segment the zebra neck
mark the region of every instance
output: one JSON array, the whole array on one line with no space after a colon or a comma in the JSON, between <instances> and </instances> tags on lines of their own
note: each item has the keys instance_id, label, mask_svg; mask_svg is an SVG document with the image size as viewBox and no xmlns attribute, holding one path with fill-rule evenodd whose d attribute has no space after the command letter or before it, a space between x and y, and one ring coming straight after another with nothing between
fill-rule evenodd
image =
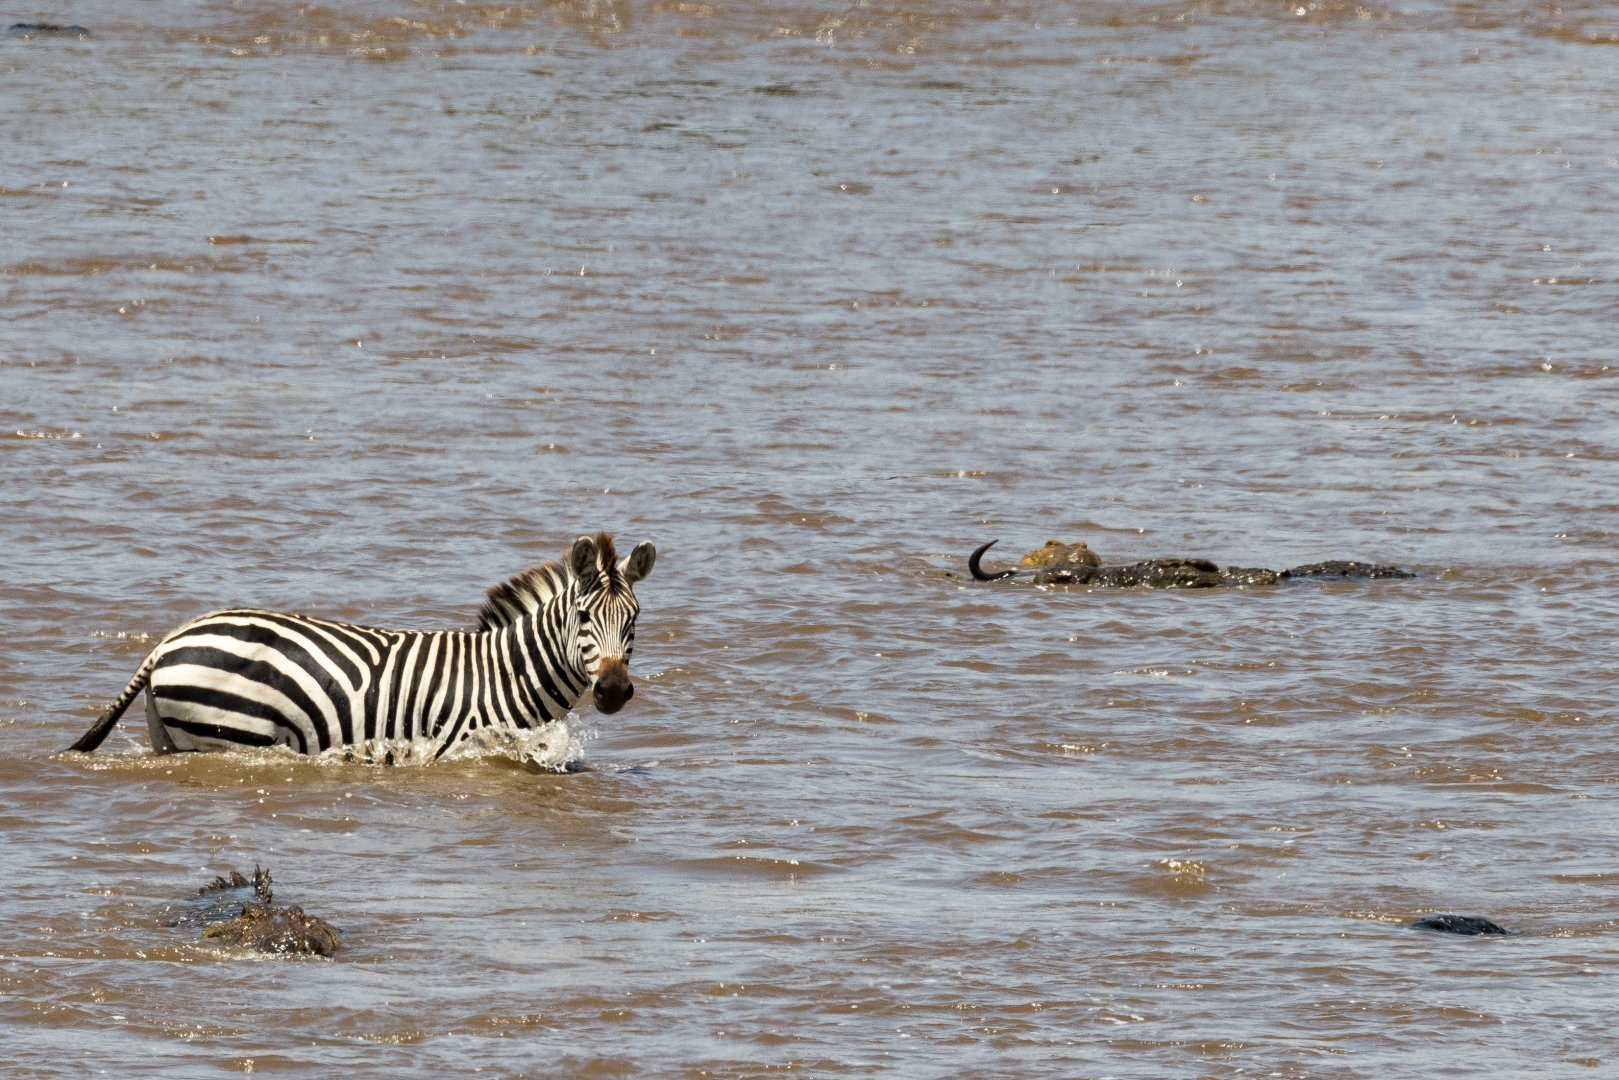
<instances>
[{"instance_id":1,"label":"zebra neck","mask_svg":"<svg viewBox=\"0 0 1619 1080\"><path fill-rule=\"evenodd\" d=\"M579 642L578 614L574 588L570 587L548 600L541 608L516 624L514 631L527 637L527 652L534 658L532 678L539 684L534 687L546 714L538 719L542 722L560 718L575 706L592 683ZM561 707L556 711L549 706L552 701Z\"/></svg>"}]
</instances>

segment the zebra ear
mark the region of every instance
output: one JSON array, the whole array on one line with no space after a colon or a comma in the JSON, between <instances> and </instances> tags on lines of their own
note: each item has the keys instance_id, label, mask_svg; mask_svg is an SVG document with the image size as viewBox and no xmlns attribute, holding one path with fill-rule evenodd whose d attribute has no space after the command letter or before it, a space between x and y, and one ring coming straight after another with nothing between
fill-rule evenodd
<instances>
[{"instance_id":1,"label":"zebra ear","mask_svg":"<svg viewBox=\"0 0 1619 1080\"><path fill-rule=\"evenodd\" d=\"M598 551L594 540L588 536L582 536L574 543L568 558L568 565L575 578L583 578L587 573L598 571Z\"/></svg>"},{"instance_id":2,"label":"zebra ear","mask_svg":"<svg viewBox=\"0 0 1619 1080\"><path fill-rule=\"evenodd\" d=\"M625 579L632 584L645 578L652 570L656 555L654 545L648 541L643 541L634 548L631 554L621 562L619 568Z\"/></svg>"}]
</instances>

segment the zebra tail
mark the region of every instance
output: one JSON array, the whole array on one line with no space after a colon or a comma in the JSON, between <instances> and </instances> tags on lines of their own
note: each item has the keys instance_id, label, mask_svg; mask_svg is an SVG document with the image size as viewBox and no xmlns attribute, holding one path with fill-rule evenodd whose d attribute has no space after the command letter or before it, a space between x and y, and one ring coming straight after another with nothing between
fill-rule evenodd
<instances>
[{"instance_id":1,"label":"zebra tail","mask_svg":"<svg viewBox=\"0 0 1619 1080\"><path fill-rule=\"evenodd\" d=\"M67 749L90 754L99 747L116 725L128 707L147 686L157 655L156 649L144 661L122 693L81 738Z\"/></svg>"}]
</instances>

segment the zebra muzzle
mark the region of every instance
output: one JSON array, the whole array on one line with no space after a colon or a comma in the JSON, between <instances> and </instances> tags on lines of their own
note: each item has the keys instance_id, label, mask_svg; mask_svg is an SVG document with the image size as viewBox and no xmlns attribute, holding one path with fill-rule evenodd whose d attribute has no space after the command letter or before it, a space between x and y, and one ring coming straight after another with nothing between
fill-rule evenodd
<instances>
[{"instance_id":1,"label":"zebra muzzle","mask_svg":"<svg viewBox=\"0 0 1619 1080\"><path fill-rule=\"evenodd\" d=\"M594 687L594 703L597 710L605 714L617 713L633 695L634 690L624 659L604 659L599 667Z\"/></svg>"}]
</instances>

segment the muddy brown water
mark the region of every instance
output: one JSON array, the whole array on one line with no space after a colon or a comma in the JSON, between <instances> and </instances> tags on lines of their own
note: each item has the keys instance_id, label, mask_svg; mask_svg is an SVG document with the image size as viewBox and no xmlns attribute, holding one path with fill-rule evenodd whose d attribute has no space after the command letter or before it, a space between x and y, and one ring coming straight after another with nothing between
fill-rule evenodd
<instances>
[{"instance_id":1,"label":"muddy brown water","mask_svg":"<svg viewBox=\"0 0 1619 1080\"><path fill-rule=\"evenodd\" d=\"M85 25L89 39L0 38L6 121L0 143L0 635L0 1039L7 1077L284 1075L1114 1077L1597 1076L1619 1062L1616 575L1619 24L1605 5L1435 2L1136 4L338 4L196 3L11 5L0 20ZM138 711L95 757L63 755L163 633L202 611L240 602L393 626L466 626L487 587L597 528L656 543L626 710L569 721L576 772L558 774L496 754L424 767L347 766L268 755L151 758ZM1416 568L1415 580L1193 593L1055 591L963 581L966 552L996 536L1003 560L1052 538L1084 540L1111 562L1181 554L1258 567L1353 557ZM271 866L278 896L334 923L344 944L334 961L243 960L161 915L216 873ZM1405 928L1424 913L1484 916L1522 933L1469 941Z\"/></svg>"}]
</instances>

